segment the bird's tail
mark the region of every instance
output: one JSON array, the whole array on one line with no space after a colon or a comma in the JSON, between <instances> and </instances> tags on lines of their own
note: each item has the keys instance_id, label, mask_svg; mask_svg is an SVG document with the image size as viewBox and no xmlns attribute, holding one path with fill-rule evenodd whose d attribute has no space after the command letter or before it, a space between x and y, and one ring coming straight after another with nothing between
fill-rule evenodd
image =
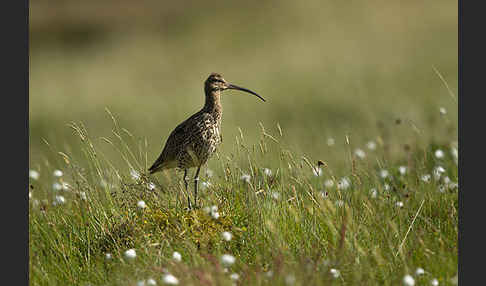
<instances>
[{"instance_id":1,"label":"bird's tail","mask_svg":"<svg viewBox=\"0 0 486 286\"><path fill-rule=\"evenodd\" d=\"M158 160L147 170L151 173L149 174L153 174L163 169L163 161L160 161Z\"/></svg>"}]
</instances>

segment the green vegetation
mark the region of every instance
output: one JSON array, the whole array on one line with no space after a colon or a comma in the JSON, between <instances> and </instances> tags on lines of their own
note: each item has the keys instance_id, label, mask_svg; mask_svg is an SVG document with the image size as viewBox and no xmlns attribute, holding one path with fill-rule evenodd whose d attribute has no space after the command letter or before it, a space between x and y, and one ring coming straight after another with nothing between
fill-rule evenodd
<instances>
[{"instance_id":1,"label":"green vegetation","mask_svg":"<svg viewBox=\"0 0 486 286\"><path fill-rule=\"evenodd\" d=\"M65 284L125 285L152 277L159 281L166 270L178 277L182 285L215 284L230 284L229 273L225 273L219 261L221 255L228 253L236 257L236 263L230 267L230 273L239 273L241 283L249 285L260 284L274 285L294 276L296 285L325 285L331 282L351 284L398 284L405 274L412 273L419 267L426 269L426 274L416 278L424 283L435 277L447 284L457 271L457 178L457 164L453 145L431 145L426 149L407 147L400 158L390 161L384 159L385 150L379 143L376 150L367 150L365 159L360 159L349 150L350 170L336 171L324 162L319 176L318 167L306 158L298 156L278 143L281 135L263 133L258 146L246 146L242 135L233 154L215 159L218 166L211 177L207 174L203 176L202 209L189 212L184 209L186 201L179 173L167 172L160 178L148 177L137 166L146 166L147 153L142 141L129 145L131 136L114 122L114 138L104 138L126 161L126 166L133 166L130 172L119 169L94 148L90 137L82 126L72 125L82 142L86 166L82 167L68 155L62 153L64 174L57 179L63 188L52 192L50 185L32 180L30 206L30 248L31 282L41 285ZM137 257L132 262L123 257L124 251L132 248L137 251ZM205 207L217 206L219 217L215 218ZM172 261L173 251L182 253L182 262ZM222 240L223 231L230 231L234 237L229 241ZM278 156L270 170L267 158L270 154ZM46 166L40 177L50 177L53 170ZM339 270L341 275L335 279L329 272L331 268ZM56 196L64 196L65 202L56 204ZM137 207L139 201L145 201L145 208ZM106 260L105 253L113 254L112 260Z\"/></svg>"},{"instance_id":2,"label":"green vegetation","mask_svg":"<svg viewBox=\"0 0 486 286\"><path fill-rule=\"evenodd\" d=\"M189 7L152 3L144 13L125 14L134 9L96 4L77 3L80 13L46 13L60 7L34 2L31 7L31 55L29 121L30 143L30 168L40 175L31 174L29 194L29 268L31 285L134 285L151 277L161 286L167 272L176 277L181 285L401 285L405 275L412 275L416 285L428 285L435 277L441 285L452 285L457 276L458 198L457 131L457 1L402 2L367 1L363 2L281 1L277 3L256 1L215 2L213 7L196 1ZM266 104L239 92L227 91L223 97L223 144L201 173L200 209L188 213L181 172L171 171L148 176L146 170L159 154L171 129L203 105L203 82L210 72L220 72L228 81L254 90L267 99ZM237 258L230 267L221 264L224 253ZM129 248L137 251L134 260L124 255ZM226 231L233 235L228 242L221 234ZM172 258L175 251L181 254L182 261ZM423 275L416 274L417 267L426 270ZM236 281L229 278L234 272L240 276ZM55 170L62 170L62 176L53 175ZM76 2L65 1L64 8Z\"/></svg>"}]
</instances>

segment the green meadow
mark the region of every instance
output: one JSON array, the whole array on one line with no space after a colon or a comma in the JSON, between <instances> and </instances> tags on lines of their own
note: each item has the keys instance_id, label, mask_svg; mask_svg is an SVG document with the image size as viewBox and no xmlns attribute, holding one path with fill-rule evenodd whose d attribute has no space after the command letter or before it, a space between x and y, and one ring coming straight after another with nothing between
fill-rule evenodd
<instances>
[{"instance_id":1,"label":"green meadow","mask_svg":"<svg viewBox=\"0 0 486 286\"><path fill-rule=\"evenodd\" d=\"M182 4L145 1L135 4L130 1L72 2L57 6L37 1L30 5L29 156L29 284L34 285L309 285L457 285L458 189L458 112L457 1L374 1L358 2L304 1L189 2ZM222 145L201 172L199 209L186 211L187 196L182 181L183 172L172 170L148 176L147 169L155 161L172 129L204 105L203 82L211 72L221 73L227 81L253 90L268 100L263 103L253 96L237 91L223 92Z\"/></svg>"}]
</instances>

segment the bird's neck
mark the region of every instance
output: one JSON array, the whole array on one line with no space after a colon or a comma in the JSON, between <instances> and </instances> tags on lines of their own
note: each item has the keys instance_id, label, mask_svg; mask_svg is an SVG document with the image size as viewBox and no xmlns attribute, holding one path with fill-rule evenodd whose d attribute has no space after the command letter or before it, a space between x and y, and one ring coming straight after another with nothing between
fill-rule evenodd
<instances>
[{"instance_id":1,"label":"bird's neck","mask_svg":"<svg viewBox=\"0 0 486 286\"><path fill-rule=\"evenodd\" d=\"M221 91L217 90L218 91L206 91L206 97L205 101L204 110L210 113L218 115L218 117L220 117L222 113L222 107L220 97L221 99Z\"/></svg>"}]
</instances>

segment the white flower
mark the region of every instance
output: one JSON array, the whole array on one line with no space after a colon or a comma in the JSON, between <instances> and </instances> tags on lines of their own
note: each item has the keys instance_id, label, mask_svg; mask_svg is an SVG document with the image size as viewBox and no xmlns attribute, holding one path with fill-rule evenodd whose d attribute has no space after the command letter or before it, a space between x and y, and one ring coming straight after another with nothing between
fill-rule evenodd
<instances>
[{"instance_id":1,"label":"white flower","mask_svg":"<svg viewBox=\"0 0 486 286\"><path fill-rule=\"evenodd\" d=\"M449 282L450 281L453 285L458 285L458 275L457 273L454 277L450 278Z\"/></svg>"},{"instance_id":2,"label":"white flower","mask_svg":"<svg viewBox=\"0 0 486 286\"><path fill-rule=\"evenodd\" d=\"M327 188L330 188L334 186L334 181L330 179L328 179L324 182L324 186Z\"/></svg>"},{"instance_id":3,"label":"white flower","mask_svg":"<svg viewBox=\"0 0 486 286\"><path fill-rule=\"evenodd\" d=\"M225 254L221 256L221 263L225 266L230 266L235 263L236 259L235 257L229 254Z\"/></svg>"},{"instance_id":4,"label":"white flower","mask_svg":"<svg viewBox=\"0 0 486 286\"><path fill-rule=\"evenodd\" d=\"M172 274L168 273L169 274L164 274L162 278L163 283L169 285L177 285L179 284L179 280L174 276Z\"/></svg>"},{"instance_id":5,"label":"white flower","mask_svg":"<svg viewBox=\"0 0 486 286\"><path fill-rule=\"evenodd\" d=\"M180 262L182 259L182 257L180 253L176 251L174 252L173 253L172 257L175 261Z\"/></svg>"},{"instance_id":6,"label":"white flower","mask_svg":"<svg viewBox=\"0 0 486 286\"><path fill-rule=\"evenodd\" d=\"M440 173L444 173L446 171L442 166L438 166L435 168L435 172Z\"/></svg>"},{"instance_id":7,"label":"white flower","mask_svg":"<svg viewBox=\"0 0 486 286\"><path fill-rule=\"evenodd\" d=\"M403 280L403 284L407 286L413 286L415 285L415 281L413 277L412 276L407 274L407 275L404 276Z\"/></svg>"},{"instance_id":8,"label":"white flower","mask_svg":"<svg viewBox=\"0 0 486 286\"><path fill-rule=\"evenodd\" d=\"M39 172L38 172L34 170L29 170L29 177L33 179L33 180L37 180L40 176Z\"/></svg>"},{"instance_id":9,"label":"white flower","mask_svg":"<svg viewBox=\"0 0 486 286\"><path fill-rule=\"evenodd\" d=\"M350 187L350 183L351 183L349 179L347 177L343 177L338 183L337 185L338 189L343 190L345 190L349 188Z\"/></svg>"},{"instance_id":10,"label":"white flower","mask_svg":"<svg viewBox=\"0 0 486 286\"><path fill-rule=\"evenodd\" d=\"M153 278L149 278L148 280L147 278L146 285L150 286L154 286L158 284L156 282Z\"/></svg>"},{"instance_id":11,"label":"white flower","mask_svg":"<svg viewBox=\"0 0 486 286\"><path fill-rule=\"evenodd\" d=\"M214 174L214 172L210 169L206 169L206 172L205 173L208 178L212 177Z\"/></svg>"},{"instance_id":12,"label":"white flower","mask_svg":"<svg viewBox=\"0 0 486 286\"><path fill-rule=\"evenodd\" d=\"M328 146L332 146L336 143L335 142L334 138L331 138L331 137L327 139L327 144Z\"/></svg>"},{"instance_id":13,"label":"white flower","mask_svg":"<svg viewBox=\"0 0 486 286\"><path fill-rule=\"evenodd\" d=\"M32 203L34 207L37 207L39 204L39 200L35 199L34 199Z\"/></svg>"},{"instance_id":14,"label":"white flower","mask_svg":"<svg viewBox=\"0 0 486 286\"><path fill-rule=\"evenodd\" d=\"M130 172L131 177L135 180L139 180L140 178L140 173L133 169L131 169Z\"/></svg>"},{"instance_id":15,"label":"white flower","mask_svg":"<svg viewBox=\"0 0 486 286\"><path fill-rule=\"evenodd\" d=\"M442 193L444 193L446 189L446 186L442 185L441 184L438 188L438 191Z\"/></svg>"},{"instance_id":16,"label":"white flower","mask_svg":"<svg viewBox=\"0 0 486 286\"><path fill-rule=\"evenodd\" d=\"M439 281L435 278L431 280L430 283L432 286L438 286L439 285Z\"/></svg>"},{"instance_id":17,"label":"white flower","mask_svg":"<svg viewBox=\"0 0 486 286\"><path fill-rule=\"evenodd\" d=\"M361 159L364 159L366 156L365 152L362 149L358 148L354 151L354 154Z\"/></svg>"},{"instance_id":18,"label":"white flower","mask_svg":"<svg viewBox=\"0 0 486 286\"><path fill-rule=\"evenodd\" d=\"M145 285L145 280L141 280L136 282L138 283L135 285L140 286L145 286L146 284Z\"/></svg>"},{"instance_id":19,"label":"white flower","mask_svg":"<svg viewBox=\"0 0 486 286\"><path fill-rule=\"evenodd\" d=\"M382 169L381 171L380 169L380 177L383 178L383 179L388 177L389 173L386 169Z\"/></svg>"},{"instance_id":20,"label":"white flower","mask_svg":"<svg viewBox=\"0 0 486 286\"><path fill-rule=\"evenodd\" d=\"M71 185L66 182L62 182L61 185L61 189L65 191L68 191L71 187Z\"/></svg>"},{"instance_id":21,"label":"white flower","mask_svg":"<svg viewBox=\"0 0 486 286\"><path fill-rule=\"evenodd\" d=\"M385 183L383 186L385 191L386 191L390 190L390 186L389 185Z\"/></svg>"},{"instance_id":22,"label":"white flower","mask_svg":"<svg viewBox=\"0 0 486 286\"><path fill-rule=\"evenodd\" d=\"M314 176L321 176L322 174L322 169L319 167L314 167L316 168L312 168L312 169Z\"/></svg>"},{"instance_id":23,"label":"white flower","mask_svg":"<svg viewBox=\"0 0 486 286\"><path fill-rule=\"evenodd\" d=\"M433 171L434 177L437 180L439 180L442 174L445 173L445 169L441 166L436 166L438 167L435 167Z\"/></svg>"},{"instance_id":24,"label":"white flower","mask_svg":"<svg viewBox=\"0 0 486 286\"><path fill-rule=\"evenodd\" d=\"M276 200L277 200L281 197L280 196L279 192L275 191L274 190L271 194L272 198Z\"/></svg>"},{"instance_id":25,"label":"white flower","mask_svg":"<svg viewBox=\"0 0 486 286\"><path fill-rule=\"evenodd\" d=\"M211 214L214 220L215 218L217 220L220 216L219 212L214 212Z\"/></svg>"},{"instance_id":26,"label":"white flower","mask_svg":"<svg viewBox=\"0 0 486 286\"><path fill-rule=\"evenodd\" d=\"M443 179L444 184L446 184L446 185L450 183L451 181L451 179L447 176L446 175Z\"/></svg>"},{"instance_id":27,"label":"white flower","mask_svg":"<svg viewBox=\"0 0 486 286\"><path fill-rule=\"evenodd\" d=\"M106 253L105 256L106 261L107 260L111 260L112 258L112 254L110 253Z\"/></svg>"},{"instance_id":28,"label":"white flower","mask_svg":"<svg viewBox=\"0 0 486 286\"><path fill-rule=\"evenodd\" d=\"M263 170L265 175L268 176L272 176L272 170L267 168L263 168L265 169Z\"/></svg>"},{"instance_id":29,"label":"white flower","mask_svg":"<svg viewBox=\"0 0 486 286\"><path fill-rule=\"evenodd\" d=\"M138 201L137 206L138 208L142 209L146 208L146 204L143 200L139 200L141 201Z\"/></svg>"},{"instance_id":30,"label":"white flower","mask_svg":"<svg viewBox=\"0 0 486 286\"><path fill-rule=\"evenodd\" d=\"M247 174L243 174L240 178L241 180L247 183L250 183L251 176Z\"/></svg>"},{"instance_id":31,"label":"white flower","mask_svg":"<svg viewBox=\"0 0 486 286\"><path fill-rule=\"evenodd\" d=\"M438 149L435 151L435 157L439 159L442 159L444 156L444 152L442 150Z\"/></svg>"},{"instance_id":32,"label":"white flower","mask_svg":"<svg viewBox=\"0 0 486 286\"><path fill-rule=\"evenodd\" d=\"M202 181L204 182L201 182L201 188L202 190L207 189L210 185L211 187L211 183L206 181Z\"/></svg>"},{"instance_id":33,"label":"white flower","mask_svg":"<svg viewBox=\"0 0 486 286\"><path fill-rule=\"evenodd\" d=\"M407 171L407 167L405 166L399 166L398 171L399 169L399 173L402 175L405 175Z\"/></svg>"},{"instance_id":34,"label":"white flower","mask_svg":"<svg viewBox=\"0 0 486 286\"><path fill-rule=\"evenodd\" d=\"M444 107L440 107L439 110L440 114L443 115L447 114L447 112L445 108Z\"/></svg>"},{"instance_id":35,"label":"white flower","mask_svg":"<svg viewBox=\"0 0 486 286\"><path fill-rule=\"evenodd\" d=\"M454 160L454 164L455 162L457 166L457 164L459 159L459 154L457 150L457 148L453 147L451 147L451 153Z\"/></svg>"},{"instance_id":36,"label":"white flower","mask_svg":"<svg viewBox=\"0 0 486 286\"><path fill-rule=\"evenodd\" d=\"M372 198L376 198L378 194L377 190L374 188L373 187L370 191L371 196Z\"/></svg>"},{"instance_id":37,"label":"white flower","mask_svg":"<svg viewBox=\"0 0 486 286\"><path fill-rule=\"evenodd\" d=\"M64 197L59 195L60 196L55 196L55 201L54 199L53 205L64 204L66 201Z\"/></svg>"},{"instance_id":38,"label":"white flower","mask_svg":"<svg viewBox=\"0 0 486 286\"><path fill-rule=\"evenodd\" d=\"M451 147L451 152L452 156L456 159L458 158L458 149L454 147Z\"/></svg>"},{"instance_id":39,"label":"white flower","mask_svg":"<svg viewBox=\"0 0 486 286\"><path fill-rule=\"evenodd\" d=\"M63 189L62 185L60 183L56 182L52 184L52 186L55 191L59 191Z\"/></svg>"},{"instance_id":40,"label":"white flower","mask_svg":"<svg viewBox=\"0 0 486 286\"><path fill-rule=\"evenodd\" d=\"M375 150L376 148L376 143L373 141L369 141L367 144L367 148L371 150Z\"/></svg>"},{"instance_id":41,"label":"white flower","mask_svg":"<svg viewBox=\"0 0 486 286\"><path fill-rule=\"evenodd\" d=\"M53 173L53 174L55 177L59 177L63 176L63 172L60 170L55 170Z\"/></svg>"},{"instance_id":42,"label":"white flower","mask_svg":"<svg viewBox=\"0 0 486 286\"><path fill-rule=\"evenodd\" d=\"M292 274L290 274L286 276L285 279L285 283L288 285L293 285L295 283L296 279L294 275Z\"/></svg>"},{"instance_id":43,"label":"white flower","mask_svg":"<svg viewBox=\"0 0 486 286\"><path fill-rule=\"evenodd\" d=\"M230 241L232 238L232 233L227 231L226 231L222 233L222 238L226 241Z\"/></svg>"},{"instance_id":44,"label":"white flower","mask_svg":"<svg viewBox=\"0 0 486 286\"><path fill-rule=\"evenodd\" d=\"M321 191L320 194L323 199L327 199L328 197L328 192L326 191Z\"/></svg>"},{"instance_id":45,"label":"white flower","mask_svg":"<svg viewBox=\"0 0 486 286\"><path fill-rule=\"evenodd\" d=\"M218 211L218 207L215 205L214 205L210 208L207 207L203 210L207 213L211 215L214 219L218 219L220 216L219 212Z\"/></svg>"},{"instance_id":46,"label":"white flower","mask_svg":"<svg viewBox=\"0 0 486 286\"><path fill-rule=\"evenodd\" d=\"M344 206L344 201L340 200L337 200L335 203L337 207L340 207Z\"/></svg>"},{"instance_id":47,"label":"white flower","mask_svg":"<svg viewBox=\"0 0 486 286\"><path fill-rule=\"evenodd\" d=\"M267 278L271 278L273 276L273 272L274 271L270 270L266 272L265 271L265 275Z\"/></svg>"},{"instance_id":48,"label":"white flower","mask_svg":"<svg viewBox=\"0 0 486 286\"><path fill-rule=\"evenodd\" d=\"M419 276L425 274L425 273L424 269L419 267L418 269L417 267L415 274Z\"/></svg>"},{"instance_id":49,"label":"white flower","mask_svg":"<svg viewBox=\"0 0 486 286\"><path fill-rule=\"evenodd\" d=\"M147 188L150 190L154 190L156 187L155 183L151 182L149 184L148 182Z\"/></svg>"},{"instance_id":50,"label":"white flower","mask_svg":"<svg viewBox=\"0 0 486 286\"><path fill-rule=\"evenodd\" d=\"M334 278L338 278L340 275L340 271L336 269L332 268L331 267L330 272Z\"/></svg>"},{"instance_id":51,"label":"white flower","mask_svg":"<svg viewBox=\"0 0 486 286\"><path fill-rule=\"evenodd\" d=\"M396 206L402 208L404 204L402 203L404 202L398 201L396 204Z\"/></svg>"},{"instance_id":52,"label":"white flower","mask_svg":"<svg viewBox=\"0 0 486 286\"><path fill-rule=\"evenodd\" d=\"M127 250L126 250L124 254L126 258L131 259L137 258L136 257L136 253L135 249L129 249Z\"/></svg>"},{"instance_id":53,"label":"white flower","mask_svg":"<svg viewBox=\"0 0 486 286\"><path fill-rule=\"evenodd\" d=\"M82 200L86 201L87 199L86 193L83 191L79 193L80 197Z\"/></svg>"},{"instance_id":54,"label":"white flower","mask_svg":"<svg viewBox=\"0 0 486 286\"><path fill-rule=\"evenodd\" d=\"M421 180L427 183L430 182L431 176L429 174L425 174L421 176Z\"/></svg>"},{"instance_id":55,"label":"white flower","mask_svg":"<svg viewBox=\"0 0 486 286\"><path fill-rule=\"evenodd\" d=\"M448 189L452 190L457 188L459 187L458 183L454 182L452 182L447 185Z\"/></svg>"},{"instance_id":56,"label":"white flower","mask_svg":"<svg viewBox=\"0 0 486 286\"><path fill-rule=\"evenodd\" d=\"M239 274L235 273L233 273L230 275L230 279L235 281L239 279L240 275L239 277Z\"/></svg>"}]
</instances>

